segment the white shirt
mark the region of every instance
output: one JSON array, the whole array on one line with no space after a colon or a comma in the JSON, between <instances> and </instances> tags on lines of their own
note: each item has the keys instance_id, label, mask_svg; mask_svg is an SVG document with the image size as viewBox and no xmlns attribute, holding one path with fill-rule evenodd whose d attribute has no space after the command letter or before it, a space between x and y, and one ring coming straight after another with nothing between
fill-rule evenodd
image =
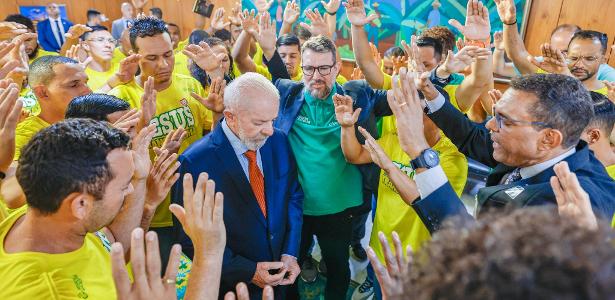
<instances>
[{"instance_id":1,"label":"white shirt","mask_svg":"<svg viewBox=\"0 0 615 300\"><path fill-rule=\"evenodd\" d=\"M56 19L49 17L49 19L52 31L57 43L60 47L64 44L62 42L65 34L66 33L64 28L62 22L61 18L59 17ZM59 26L60 32L58 32L58 30L57 26Z\"/></svg>"}]
</instances>

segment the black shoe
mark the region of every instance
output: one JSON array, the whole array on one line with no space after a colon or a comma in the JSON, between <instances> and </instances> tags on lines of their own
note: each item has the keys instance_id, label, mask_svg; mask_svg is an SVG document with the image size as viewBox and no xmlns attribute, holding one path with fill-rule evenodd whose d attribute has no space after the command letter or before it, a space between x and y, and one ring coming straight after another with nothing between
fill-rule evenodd
<instances>
[{"instance_id":1,"label":"black shoe","mask_svg":"<svg viewBox=\"0 0 615 300\"><path fill-rule=\"evenodd\" d=\"M314 263L311 257L308 257L303 263L301 267L300 278L305 282L310 283L315 282L318 274L318 272Z\"/></svg>"},{"instance_id":2,"label":"black shoe","mask_svg":"<svg viewBox=\"0 0 615 300\"><path fill-rule=\"evenodd\" d=\"M351 246L352 250L352 253L355 259L356 259L359 261L366 261L367 259L367 254L365 250L360 243L355 245Z\"/></svg>"}]
</instances>

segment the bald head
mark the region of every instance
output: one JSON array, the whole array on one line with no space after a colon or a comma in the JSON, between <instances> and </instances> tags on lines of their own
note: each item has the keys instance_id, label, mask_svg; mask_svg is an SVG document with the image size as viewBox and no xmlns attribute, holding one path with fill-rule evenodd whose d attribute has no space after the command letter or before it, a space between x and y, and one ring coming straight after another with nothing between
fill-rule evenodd
<instances>
[{"instance_id":1,"label":"bald head","mask_svg":"<svg viewBox=\"0 0 615 300\"><path fill-rule=\"evenodd\" d=\"M121 10L123 18L127 19L131 19L134 18L134 11L133 7L130 3L126 2L125 2L121 4Z\"/></svg>"},{"instance_id":2,"label":"bald head","mask_svg":"<svg viewBox=\"0 0 615 300\"><path fill-rule=\"evenodd\" d=\"M224 103L225 109L235 112L249 109L256 106L262 106L274 104L276 108L279 104L279 92L271 82L265 77L257 73L248 72L235 79L225 88L224 95Z\"/></svg>"}]
</instances>

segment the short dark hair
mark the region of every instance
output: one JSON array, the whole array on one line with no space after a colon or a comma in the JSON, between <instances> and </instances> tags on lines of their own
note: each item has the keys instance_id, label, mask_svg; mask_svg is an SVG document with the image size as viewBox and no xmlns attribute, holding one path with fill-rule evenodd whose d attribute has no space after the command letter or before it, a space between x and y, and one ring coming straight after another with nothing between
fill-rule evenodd
<instances>
[{"instance_id":1,"label":"short dark hair","mask_svg":"<svg viewBox=\"0 0 615 300\"><path fill-rule=\"evenodd\" d=\"M587 126L590 120L593 116L593 105L590 95L588 91L579 80L573 77L559 74L532 74L513 78L510 85L513 89L531 93L537 97L536 103L529 109L528 113L534 117L536 121L547 124L547 127L559 130L563 136L562 147L570 147L577 144L583 131Z\"/></svg>"},{"instance_id":2,"label":"short dark hair","mask_svg":"<svg viewBox=\"0 0 615 300\"><path fill-rule=\"evenodd\" d=\"M615 104L604 95L596 92L591 91L590 94L593 102L594 116L590 121L588 127L596 127L608 135L610 135L613 130L615 122Z\"/></svg>"},{"instance_id":3,"label":"short dark hair","mask_svg":"<svg viewBox=\"0 0 615 300\"><path fill-rule=\"evenodd\" d=\"M76 118L87 118L99 121L108 121L108 115L120 111L125 111L130 109L130 105L126 101L111 95L97 93L93 93L87 95L76 97L68 105L65 115L65 119Z\"/></svg>"},{"instance_id":4,"label":"short dark hair","mask_svg":"<svg viewBox=\"0 0 615 300\"><path fill-rule=\"evenodd\" d=\"M278 37L278 38L276 42L276 47L285 46L297 46L297 47L299 51L301 50L301 46L299 38L296 35L292 34L285 34Z\"/></svg>"},{"instance_id":5,"label":"short dark hair","mask_svg":"<svg viewBox=\"0 0 615 300\"><path fill-rule=\"evenodd\" d=\"M230 31L226 29L221 29L214 32L213 37L215 37L223 41L231 41L232 39L232 35Z\"/></svg>"},{"instance_id":6,"label":"short dark hair","mask_svg":"<svg viewBox=\"0 0 615 300\"><path fill-rule=\"evenodd\" d=\"M318 35L310 38L302 45L301 50L301 54L308 49L317 53L331 53L332 55L333 63L336 63L337 59L336 53L337 51L335 44L332 40L327 37L322 35Z\"/></svg>"},{"instance_id":7,"label":"short dark hair","mask_svg":"<svg viewBox=\"0 0 615 300\"><path fill-rule=\"evenodd\" d=\"M105 188L114 175L110 170L107 155L114 149L127 149L130 138L122 131L113 127L109 123L96 121L88 119L69 119L52 125L38 132L24 148L21 155L16 173L17 179L24 192L28 206L44 214L53 214L57 211L66 197L75 192L86 192L98 199L103 199Z\"/></svg>"},{"instance_id":8,"label":"short dark hair","mask_svg":"<svg viewBox=\"0 0 615 300\"><path fill-rule=\"evenodd\" d=\"M430 37L439 40L443 48L442 52L445 56L449 50L452 51L456 44L456 38L454 34L448 27L442 26L436 26L426 29L421 33L421 37Z\"/></svg>"},{"instance_id":9,"label":"short dark hair","mask_svg":"<svg viewBox=\"0 0 615 300\"><path fill-rule=\"evenodd\" d=\"M299 38L301 40L307 40L312 37L312 33L309 30L298 24L293 28L293 34Z\"/></svg>"},{"instance_id":10,"label":"short dark hair","mask_svg":"<svg viewBox=\"0 0 615 300\"><path fill-rule=\"evenodd\" d=\"M95 17L100 16L102 13L98 11L93 9L89 9L87 12L87 19L90 20Z\"/></svg>"},{"instance_id":11,"label":"short dark hair","mask_svg":"<svg viewBox=\"0 0 615 300\"><path fill-rule=\"evenodd\" d=\"M414 256L403 284L404 294L403 299L555 299L612 299L615 292L615 258L614 233L608 224L600 224L596 231L581 227L576 222L559 216L554 206L526 207L505 213L485 215L472 224L468 222L449 222L448 226L434 234L431 240Z\"/></svg>"},{"instance_id":12,"label":"short dark hair","mask_svg":"<svg viewBox=\"0 0 615 300\"><path fill-rule=\"evenodd\" d=\"M180 28L177 24L168 22L166 24L167 28L168 26L172 26L178 28L179 31L180 29Z\"/></svg>"},{"instance_id":13,"label":"short dark hair","mask_svg":"<svg viewBox=\"0 0 615 300\"><path fill-rule=\"evenodd\" d=\"M107 27L100 25L94 25L96 26L91 26L89 27L93 30L84 33L80 38L83 41L85 41L88 37L91 34L98 31L109 31Z\"/></svg>"},{"instance_id":14,"label":"short dark hair","mask_svg":"<svg viewBox=\"0 0 615 300\"><path fill-rule=\"evenodd\" d=\"M569 44L568 46L569 48L573 41L578 39L585 40L592 40L599 41L601 44L601 50L602 54L606 54L606 53L608 46L608 35L605 33L600 32L592 30L582 30L575 32L575 33L571 39Z\"/></svg>"},{"instance_id":15,"label":"short dark hair","mask_svg":"<svg viewBox=\"0 0 615 300\"><path fill-rule=\"evenodd\" d=\"M190 34L189 39L189 44L195 44L197 45L201 42L210 37L209 33L203 30L195 30Z\"/></svg>"},{"instance_id":16,"label":"short dark hair","mask_svg":"<svg viewBox=\"0 0 615 300\"><path fill-rule=\"evenodd\" d=\"M129 35L131 46L136 53L138 50L136 43L137 38L151 37L165 33L169 35L165 22L159 19L151 17L136 18L133 25L129 30Z\"/></svg>"},{"instance_id":17,"label":"short dark hair","mask_svg":"<svg viewBox=\"0 0 615 300\"><path fill-rule=\"evenodd\" d=\"M55 65L64 64L78 64L79 62L71 58L61 56L49 55L40 57L35 60L30 64L30 68L28 74L28 83L33 87L40 85L47 85L56 75L53 69Z\"/></svg>"},{"instance_id":18,"label":"short dark hair","mask_svg":"<svg viewBox=\"0 0 615 300\"><path fill-rule=\"evenodd\" d=\"M34 25L31 19L30 19L23 15L19 14L13 14L7 16L4 21L10 22L14 22L26 26L32 33L36 32Z\"/></svg>"},{"instance_id":19,"label":"short dark hair","mask_svg":"<svg viewBox=\"0 0 615 300\"><path fill-rule=\"evenodd\" d=\"M392 46L394 47L391 47L384 52L384 57L392 58L393 57L401 57L406 55L404 51L401 47L397 46Z\"/></svg>"},{"instance_id":20,"label":"short dark hair","mask_svg":"<svg viewBox=\"0 0 615 300\"><path fill-rule=\"evenodd\" d=\"M442 57L443 50L442 43L437 39L431 37L423 36L422 36L417 38L416 42L418 47L432 47L434 50L434 57L439 61Z\"/></svg>"},{"instance_id":21,"label":"short dark hair","mask_svg":"<svg viewBox=\"0 0 615 300\"><path fill-rule=\"evenodd\" d=\"M572 24L561 24L554 28L550 36L552 36L556 33L560 31L568 30L573 32L574 33L579 32L577 31L583 30L578 25Z\"/></svg>"},{"instance_id":22,"label":"short dark hair","mask_svg":"<svg viewBox=\"0 0 615 300\"><path fill-rule=\"evenodd\" d=\"M162 8L156 7L152 7L151 9L150 7L150 12L154 15L160 19L164 18L163 17L163 13L161 9Z\"/></svg>"}]
</instances>

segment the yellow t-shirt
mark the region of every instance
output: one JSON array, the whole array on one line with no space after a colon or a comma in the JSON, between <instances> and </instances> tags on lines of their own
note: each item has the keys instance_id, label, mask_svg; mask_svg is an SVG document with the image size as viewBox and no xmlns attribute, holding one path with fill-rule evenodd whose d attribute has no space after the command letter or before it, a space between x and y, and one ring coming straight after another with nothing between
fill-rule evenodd
<instances>
[{"instance_id":1,"label":"yellow t-shirt","mask_svg":"<svg viewBox=\"0 0 615 300\"><path fill-rule=\"evenodd\" d=\"M191 74L188 67L188 57L184 54L181 52L177 52L179 53L175 53L175 60L174 69L173 73L180 74L191 77Z\"/></svg>"},{"instance_id":2,"label":"yellow t-shirt","mask_svg":"<svg viewBox=\"0 0 615 300\"><path fill-rule=\"evenodd\" d=\"M29 59L29 64L31 65L33 61L43 56L57 56L60 54L56 52L52 52L44 50L43 48L39 46L37 53L35 57L31 59Z\"/></svg>"},{"instance_id":3,"label":"yellow t-shirt","mask_svg":"<svg viewBox=\"0 0 615 300\"><path fill-rule=\"evenodd\" d=\"M30 116L18 124L16 128L16 135L15 142L16 146L14 158L15 161L19 159L21 152L22 148L31 140L33 136L41 130L51 125L37 116Z\"/></svg>"},{"instance_id":4,"label":"yellow t-shirt","mask_svg":"<svg viewBox=\"0 0 615 300\"><path fill-rule=\"evenodd\" d=\"M381 171L378 192L378 196L373 228L371 233L370 244L381 261L385 259L377 235L379 231L384 232L387 237L391 238L391 232L396 231L399 235L404 249L409 245L415 250L419 249L422 244L430 239L430 234L412 207L404 202L385 171ZM442 135L441 139L433 148L439 155L441 165L455 192L460 196L466 183L468 166L466 158L446 136ZM407 174L410 178L414 178L414 171L409 163L411 159L401 148L397 135L396 121L393 115L382 118L382 134L378 142L397 167Z\"/></svg>"},{"instance_id":5,"label":"yellow t-shirt","mask_svg":"<svg viewBox=\"0 0 615 300\"><path fill-rule=\"evenodd\" d=\"M112 65L119 65L121 61L122 60L127 57L120 49L121 48L117 47L114 50L113 55L112 62L111 60Z\"/></svg>"},{"instance_id":6,"label":"yellow t-shirt","mask_svg":"<svg viewBox=\"0 0 615 300\"><path fill-rule=\"evenodd\" d=\"M451 84L444 86L443 90L447 92L449 96L450 103L456 108L461 111L457 103L456 98L456 91L459 86L460 85L449 85ZM392 88L392 76L387 74L383 72L383 77L384 75L382 89L387 90L393 89Z\"/></svg>"},{"instance_id":7,"label":"yellow t-shirt","mask_svg":"<svg viewBox=\"0 0 615 300\"><path fill-rule=\"evenodd\" d=\"M95 92L105 85L109 79L115 74L116 74L119 69L119 64L113 64L108 71L99 72L94 70L90 68L86 68L85 72L88 76L88 80L87 84L91 90Z\"/></svg>"},{"instance_id":8,"label":"yellow t-shirt","mask_svg":"<svg viewBox=\"0 0 615 300\"><path fill-rule=\"evenodd\" d=\"M253 61L257 66L261 66L266 67L263 60L263 51L259 44L260 43L256 43L256 49L255 53L253 57Z\"/></svg>"},{"instance_id":9,"label":"yellow t-shirt","mask_svg":"<svg viewBox=\"0 0 615 300\"><path fill-rule=\"evenodd\" d=\"M5 221L0 224L0 279L0 299L116 299L116 292L111 270L111 262L109 253L104 247L100 239L90 232L86 234L82 247L74 251L60 254L52 254L37 252L25 252L6 254L4 242L5 237L16 221L26 213L28 207L24 207L7 217Z\"/></svg>"},{"instance_id":10,"label":"yellow t-shirt","mask_svg":"<svg viewBox=\"0 0 615 300\"><path fill-rule=\"evenodd\" d=\"M189 38L186 38L186 39L179 41L178 44L177 48L175 49L176 53L179 52L181 52L189 43Z\"/></svg>"},{"instance_id":11,"label":"yellow t-shirt","mask_svg":"<svg viewBox=\"0 0 615 300\"><path fill-rule=\"evenodd\" d=\"M172 83L168 88L157 93L156 110L156 114L149 123L156 124L157 129L151 143L150 148L157 147L161 147L166 135L172 130L182 127L187 131L187 135L180 148L179 152L180 154L190 145L200 139L204 135L204 131L209 131L211 127L213 119L213 113L190 95L191 91L206 98L206 93L199 82L192 78L179 74L173 74ZM140 103L141 95L145 92L134 80L128 84L118 86L108 93L128 102L132 108L140 108ZM172 226L172 217L168 208L170 204L170 197L167 197L163 203L159 206L151 223L151 227L165 227ZM153 150L151 154L153 158Z\"/></svg>"}]
</instances>

